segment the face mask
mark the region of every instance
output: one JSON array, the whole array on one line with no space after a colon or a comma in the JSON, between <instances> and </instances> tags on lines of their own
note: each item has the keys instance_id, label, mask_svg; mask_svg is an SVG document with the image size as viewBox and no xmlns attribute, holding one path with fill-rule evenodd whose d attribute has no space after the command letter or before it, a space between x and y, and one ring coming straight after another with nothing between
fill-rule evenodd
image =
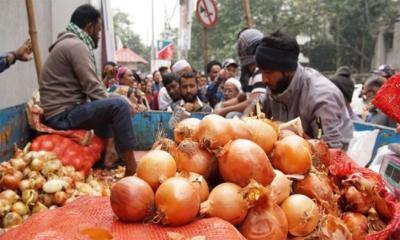
<instances>
[{"instance_id":1,"label":"face mask","mask_svg":"<svg viewBox=\"0 0 400 240\"><path fill-rule=\"evenodd\" d=\"M276 88L277 89L272 90L271 88L271 92L276 95L276 94L280 94L284 92L289 86L291 82L291 80L288 75L287 77L284 73L283 76L277 83Z\"/></svg>"}]
</instances>

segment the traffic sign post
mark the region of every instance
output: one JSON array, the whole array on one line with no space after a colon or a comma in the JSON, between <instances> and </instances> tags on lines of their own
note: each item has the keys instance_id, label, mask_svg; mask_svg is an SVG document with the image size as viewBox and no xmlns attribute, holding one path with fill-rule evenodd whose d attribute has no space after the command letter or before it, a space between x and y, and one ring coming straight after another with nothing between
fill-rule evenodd
<instances>
[{"instance_id":1,"label":"traffic sign post","mask_svg":"<svg viewBox=\"0 0 400 240\"><path fill-rule=\"evenodd\" d=\"M196 15L199 21L203 26L204 32L203 38L204 42L203 51L203 58L204 64L205 66L208 62L208 29L214 27L218 19L218 12L217 7L214 0L197 0L196 9Z\"/></svg>"}]
</instances>

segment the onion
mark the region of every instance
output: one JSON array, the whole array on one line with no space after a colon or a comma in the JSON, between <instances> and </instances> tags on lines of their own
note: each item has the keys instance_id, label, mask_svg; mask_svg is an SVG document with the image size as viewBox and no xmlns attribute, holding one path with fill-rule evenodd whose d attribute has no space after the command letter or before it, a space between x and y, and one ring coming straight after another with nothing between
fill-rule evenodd
<instances>
[{"instance_id":1,"label":"onion","mask_svg":"<svg viewBox=\"0 0 400 240\"><path fill-rule=\"evenodd\" d=\"M22 172L24 177L28 177L28 176L32 170L29 168L25 168Z\"/></svg>"},{"instance_id":2,"label":"onion","mask_svg":"<svg viewBox=\"0 0 400 240\"><path fill-rule=\"evenodd\" d=\"M137 177L132 176L123 178L116 183L111 189L111 194L110 199L111 207L113 211L120 220L125 221L133 222L138 221L142 221L146 216L152 212L154 203L154 193L152 189L148 183L141 179Z\"/></svg>"},{"instance_id":3,"label":"onion","mask_svg":"<svg viewBox=\"0 0 400 240\"><path fill-rule=\"evenodd\" d=\"M20 198L16 192L12 190L6 190L0 193L0 199L4 199L5 200L10 204L12 204L19 200Z\"/></svg>"},{"instance_id":4,"label":"onion","mask_svg":"<svg viewBox=\"0 0 400 240\"><path fill-rule=\"evenodd\" d=\"M35 205L38 199L38 192L35 190L31 189L27 189L22 192L22 201L28 206Z\"/></svg>"},{"instance_id":5,"label":"onion","mask_svg":"<svg viewBox=\"0 0 400 240\"><path fill-rule=\"evenodd\" d=\"M155 216L161 219L161 223L172 226L177 226L184 225L194 220L199 210L200 204L200 198L198 193L191 183L184 178L180 177L173 177L168 179L159 186L155 195L155 202L157 210L157 215Z\"/></svg>"},{"instance_id":6,"label":"onion","mask_svg":"<svg viewBox=\"0 0 400 240\"><path fill-rule=\"evenodd\" d=\"M288 136L295 135L297 134L294 131L286 129L283 129L279 131L279 133L278 140L282 140L284 138Z\"/></svg>"},{"instance_id":7,"label":"onion","mask_svg":"<svg viewBox=\"0 0 400 240\"><path fill-rule=\"evenodd\" d=\"M344 221L343 221L339 218L329 214L329 215L324 216L320 224L319 239L328 240L333 239L348 240L352 240L352 235L350 231Z\"/></svg>"},{"instance_id":8,"label":"onion","mask_svg":"<svg viewBox=\"0 0 400 240\"><path fill-rule=\"evenodd\" d=\"M271 201L272 201L279 205L280 204L290 195L292 188L292 181L287 178L285 174L284 174L280 171L274 169L275 177L270 185L271 190L270 195Z\"/></svg>"},{"instance_id":9,"label":"onion","mask_svg":"<svg viewBox=\"0 0 400 240\"><path fill-rule=\"evenodd\" d=\"M239 139L245 139L252 140L252 135L249 128L247 126L245 122L237 118L232 118L234 119L227 119L229 122L231 126L232 130L232 140Z\"/></svg>"},{"instance_id":10,"label":"onion","mask_svg":"<svg viewBox=\"0 0 400 240\"><path fill-rule=\"evenodd\" d=\"M14 226L19 225L23 223L22 217L18 214L14 212L8 212L3 219L3 227L5 228L9 228Z\"/></svg>"},{"instance_id":11,"label":"onion","mask_svg":"<svg viewBox=\"0 0 400 240\"><path fill-rule=\"evenodd\" d=\"M53 205L53 196L51 194L43 193L39 195L39 202L43 204L47 207L51 207L49 206Z\"/></svg>"},{"instance_id":12,"label":"onion","mask_svg":"<svg viewBox=\"0 0 400 240\"><path fill-rule=\"evenodd\" d=\"M12 206L8 201L4 199L0 199L0 218L4 217L6 213L10 211Z\"/></svg>"},{"instance_id":13,"label":"onion","mask_svg":"<svg viewBox=\"0 0 400 240\"><path fill-rule=\"evenodd\" d=\"M226 145L217 157L218 159L219 171L225 181L235 183L243 187L250 183L251 178L255 180L264 186L270 184L275 176L269 160L263 149L255 143L249 140L243 139L237 139Z\"/></svg>"},{"instance_id":14,"label":"onion","mask_svg":"<svg viewBox=\"0 0 400 240\"><path fill-rule=\"evenodd\" d=\"M27 215L29 213L29 209L23 202L19 201L15 203L12 206L11 210L21 216Z\"/></svg>"},{"instance_id":15,"label":"onion","mask_svg":"<svg viewBox=\"0 0 400 240\"><path fill-rule=\"evenodd\" d=\"M58 205L59 206L63 206L65 203L67 199L67 196L65 192L63 191L59 191L55 193L54 192L53 199L53 203Z\"/></svg>"},{"instance_id":16,"label":"onion","mask_svg":"<svg viewBox=\"0 0 400 240\"><path fill-rule=\"evenodd\" d=\"M38 190L40 190L46 182L46 179L42 176L40 176L38 177L32 181L33 189Z\"/></svg>"},{"instance_id":17,"label":"onion","mask_svg":"<svg viewBox=\"0 0 400 240\"><path fill-rule=\"evenodd\" d=\"M167 179L176 175L176 164L174 158L168 153L164 151L160 150L150 150L146 155L142 157L138 164L136 173L138 177L144 180L151 186L153 190L156 190L160 184Z\"/></svg>"},{"instance_id":18,"label":"onion","mask_svg":"<svg viewBox=\"0 0 400 240\"><path fill-rule=\"evenodd\" d=\"M360 192L353 186L349 186L345 188L344 188L342 196L346 202L347 204L346 203L345 209L349 209L353 211L361 213L366 213L372 206L373 208L373 199L365 195Z\"/></svg>"},{"instance_id":19,"label":"onion","mask_svg":"<svg viewBox=\"0 0 400 240\"><path fill-rule=\"evenodd\" d=\"M15 158L10 160L11 164L14 168L15 169L19 171L23 171L26 167L27 165L25 161L21 158Z\"/></svg>"},{"instance_id":20,"label":"onion","mask_svg":"<svg viewBox=\"0 0 400 240\"><path fill-rule=\"evenodd\" d=\"M1 179L1 180L0 184L3 189L7 189L16 190L19 188L19 185L23 178L23 174L19 171L16 170L12 173L11 173L4 175Z\"/></svg>"},{"instance_id":21,"label":"onion","mask_svg":"<svg viewBox=\"0 0 400 240\"><path fill-rule=\"evenodd\" d=\"M174 138L177 144L178 143L179 144L182 140L187 139L192 139L195 132L198 128L200 123L200 120L196 118L188 118L179 122L174 129Z\"/></svg>"},{"instance_id":22,"label":"onion","mask_svg":"<svg viewBox=\"0 0 400 240\"><path fill-rule=\"evenodd\" d=\"M322 140L310 139L309 141L308 139L309 145L310 145L312 150L313 166L318 167L316 168L320 170L325 168L329 166L330 164L330 156L329 147L327 143Z\"/></svg>"},{"instance_id":23,"label":"onion","mask_svg":"<svg viewBox=\"0 0 400 240\"><path fill-rule=\"evenodd\" d=\"M194 172L199 174L207 178L210 176L212 166L213 156L209 152L205 150L200 148L199 144L188 139L186 139L181 142L176 150L175 154L173 155L176 162L177 170L180 171Z\"/></svg>"},{"instance_id":24,"label":"onion","mask_svg":"<svg viewBox=\"0 0 400 240\"><path fill-rule=\"evenodd\" d=\"M266 153L270 153L272 150L277 139L277 132L272 126L265 122L261 120L255 119L250 119L245 122L252 135L252 140L260 146Z\"/></svg>"},{"instance_id":25,"label":"onion","mask_svg":"<svg viewBox=\"0 0 400 240\"><path fill-rule=\"evenodd\" d=\"M202 202L208 199L209 193L209 189L208 184L204 177L196 173L192 172L181 172L176 175L178 176L186 178L195 188L196 190L200 195L200 201Z\"/></svg>"},{"instance_id":26,"label":"onion","mask_svg":"<svg viewBox=\"0 0 400 240\"><path fill-rule=\"evenodd\" d=\"M42 159L38 158L33 158L33 159L30 164L30 168L34 171L40 172L43 169L44 165L45 162Z\"/></svg>"},{"instance_id":27,"label":"onion","mask_svg":"<svg viewBox=\"0 0 400 240\"><path fill-rule=\"evenodd\" d=\"M329 180L327 176L321 173L317 172L311 172L306 175L304 179L299 181L295 184L294 191L296 193L305 195L313 199L316 199L318 203L322 205L325 209L332 210L336 213L336 204L332 204L335 202L334 199L333 190L329 183Z\"/></svg>"},{"instance_id":28,"label":"onion","mask_svg":"<svg viewBox=\"0 0 400 240\"><path fill-rule=\"evenodd\" d=\"M286 174L303 174L308 172L311 166L312 162L310 148L306 140L296 135L291 135L281 140L276 142L274 152L273 151L272 163L275 167L281 171Z\"/></svg>"},{"instance_id":29,"label":"onion","mask_svg":"<svg viewBox=\"0 0 400 240\"><path fill-rule=\"evenodd\" d=\"M60 179L52 179L48 181L43 185L43 191L47 193L54 193L62 190L62 189L67 187L67 183L64 181Z\"/></svg>"},{"instance_id":30,"label":"onion","mask_svg":"<svg viewBox=\"0 0 400 240\"><path fill-rule=\"evenodd\" d=\"M53 205L48 208L49 210L53 210L59 208L59 206L55 205Z\"/></svg>"},{"instance_id":31,"label":"onion","mask_svg":"<svg viewBox=\"0 0 400 240\"><path fill-rule=\"evenodd\" d=\"M344 222L350 231L352 235L352 239L355 240L361 240L365 239L365 238L368 233L368 219L363 215L359 213L349 212L347 212L343 214L342 218Z\"/></svg>"},{"instance_id":32,"label":"onion","mask_svg":"<svg viewBox=\"0 0 400 240\"><path fill-rule=\"evenodd\" d=\"M33 188L32 187L32 181L29 179L25 179L21 181L19 185L19 189L21 192L27 189Z\"/></svg>"},{"instance_id":33,"label":"onion","mask_svg":"<svg viewBox=\"0 0 400 240\"><path fill-rule=\"evenodd\" d=\"M62 167L62 165L61 161L57 160L52 160L45 162L42 171L41 169L41 173L46 177L48 177L52 174L54 174L59 171Z\"/></svg>"},{"instance_id":34,"label":"onion","mask_svg":"<svg viewBox=\"0 0 400 240\"><path fill-rule=\"evenodd\" d=\"M151 149L152 150L162 150L167 152L171 154L172 155L174 155L175 150L176 152L177 145L173 140L166 138L158 138L154 144L153 145Z\"/></svg>"},{"instance_id":35,"label":"onion","mask_svg":"<svg viewBox=\"0 0 400 240\"><path fill-rule=\"evenodd\" d=\"M242 188L238 185L233 183L222 183L215 187L211 192L207 201L201 203L200 215L205 216L214 217L218 217L223 219L229 222L234 225L238 224L243 221L246 216L248 212L249 207L247 202L244 198L241 192Z\"/></svg>"},{"instance_id":36,"label":"onion","mask_svg":"<svg viewBox=\"0 0 400 240\"><path fill-rule=\"evenodd\" d=\"M33 208L32 207L32 212L33 214L36 213L48 210L48 207L47 207L40 202L37 202Z\"/></svg>"},{"instance_id":37,"label":"onion","mask_svg":"<svg viewBox=\"0 0 400 240\"><path fill-rule=\"evenodd\" d=\"M290 196L282 203L281 208L285 213L288 221L289 233L295 236L305 236L311 233L316 227L320 218L319 213L318 207L311 199L304 195L299 194L295 194Z\"/></svg>"},{"instance_id":38,"label":"onion","mask_svg":"<svg viewBox=\"0 0 400 240\"><path fill-rule=\"evenodd\" d=\"M195 140L196 140L204 146L209 149L217 149L224 146L227 143L232 140L232 129L229 121L222 117L218 115L214 114L209 114L201 120L198 128L194 135Z\"/></svg>"},{"instance_id":39,"label":"onion","mask_svg":"<svg viewBox=\"0 0 400 240\"><path fill-rule=\"evenodd\" d=\"M288 232L288 223L285 214L282 210L277 204L273 203L265 204L265 200L264 203L255 207L250 209L245 220L241 225L239 229L242 234L246 239L251 240L274 239L286 239Z\"/></svg>"}]
</instances>

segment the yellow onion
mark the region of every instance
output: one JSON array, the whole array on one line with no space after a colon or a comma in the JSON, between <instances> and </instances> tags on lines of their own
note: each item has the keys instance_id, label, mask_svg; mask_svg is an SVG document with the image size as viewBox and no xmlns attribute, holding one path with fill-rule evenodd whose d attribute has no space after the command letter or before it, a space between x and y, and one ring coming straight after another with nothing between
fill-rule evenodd
<instances>
[{"instance_id":1,"label":"yellow onion","mask_svg":"<svg viewBox=\"0 0 400 240\"><path fill-rule=\"evenodd\" d=\"M194 135L195 140L205 147L209 149L217 149L223 146L232 140L232 128L228 120L225 119L225 118L215 114L209 114L201 120L198 128Z\"/></svg>"},{"instance_id":2,"label":"yellow onion","mask_svg":"<svg viewBox=\"0 0 400 240\"><path fill-rule=\"evenodd\" d=\"M48 207L47 207L43 204L41 202L37 202L33 208L32 209L32 214L38 213L41 212L48 210Z\"/></svg>"},{"instance_id":3,"label":"yellow onion","mask_svg":"<svg viewBox=\"0 0 400 240\"><path fill-rule=\"evenodd\" d=\"M15 158L10 160L11 164L15 169L19 171L23 171L26 167L27 165L25 161L21 158Z\"/></svg>"},{"instance_id":4,"label":"yellow onion","mask_svg":"<svg viewBox=\"0 0 400 240\"><path fill-rule=\"evenodd\" d=\"M67 196L65 192L63 191L59 191L55 193L54 192L53 199L53 203L58 205L59 206L63 206L65 203L67 199Z\"/></svg>"},{"instance_id":5,"label":"yellow onion","mask_svg":"<svg viewBox=\"0 0 400 240\"><path fill-rule=\"evenodd\" d=\"M29 168L25 168L22 172L24 177L28 177L28 176L32 170Z\"/></svg>"},{"instance_id":6,"label":"yellow onion","mask_svg":"<svg viewBox=\"0 0 400 240\"><path fill-rule=\"evenodd\" d=\"M313 232L317 225L319 221L320 216L319 212L318 207L311 199L304 195L299 194L295 194L290 196L282 203L281 207L283 211L284 211L288 221L289 233L295 236L305 236Z\"/></svg>"},{"instance_id":7,"label":"yellow onion","mask_svg":"<svg viewBox=\"0 0 400 240\"><path fill-rule=\"evenodd\" d=\"M200 148L199 144L189 139L184 139L179 145L176 149L176 152L172 155L176 162L176 166L178 171L182 171L193 172L197 173L207 178L210 176L212 166L213 156L206 150Z\"/></svg>"},{"instance_id":8,"label":"yellow onion","mask_svg":"<svg viewBox=\"0 0 400 240\"><path fill-rule=\"evenodd\" d=\"M368 220L363 214L351 212L347 212L343 214L342 218L344 222L350 231L352 235L352 239L355 240L361 240L365 239L365 238L368 233L368 224L369 226Z\"/></svg>"},{"instance_id":9,"label":"yellow onion","mask_svg":"<svg viewBox=\"0 0 400 240\"><path fill-rule=\"evenodd\" d=\"M46 182L46 179L42 176L40 176L38 177L32 181L33 189L38 190L40 190Z\"/></svg>"},{"instance_id":10,"label":"yellow onion","mask_svg":"<svg viewBox=\"0 0 400 240\"><path fill-rule=\"evenodd\" d=\"M177 145L173 140L167 138L163 138L159 137L153 145L151 149L152 150L161 150L165 151L169 153L173 156L175 151L176 151Z\"/></svg>"},{"instance_id":11,"label":"yellow onion","mask_svg":"<svg viewBox=\"0 0 400 240\"><path fill-rule=\"evenodd\" d=\"M9 228L14 226L19 225L23 223L23 221L22 217L18 214L14 212L10 212L6 214L3 219L3 224L4 228Z\"/></svg>"},{"instance_id":12,"label":"yellow onion","mask_svg":"<svg viewBox=\"0 0 400 240\"><path fill-rule=\"evenodd\" d=\"M27 189L33 188L32 187L32 181L29 179L25 179L21 181L19 185L19 189L21 192Z\"/></svg>"},{"instance_id":13,"label":"yellow onion","mask_svg":"<svg viewBox=\"0 0 400 240\"><path fill-rule=\"evenodd\" d=\"M272 201L279 205L280 204L290 195L292 188L292 181L287 178L285 174L278 170L274 169L275 177L270 185L271 190L270 195L271 201Z\"/></svg>"},{"instance_id":14,"label":"yellow onion","mask_svg":"<svg viewBox=\"0 0 400 240\"><path fill-rule=\"evenodd\" d=\"M359 191L358 191L356 187L352 186L346 186L346 187L342 189L342 197L345 201L346 202L345 209L346 209L361 213L367 213L370 208L373 207L374 203L373 204L373 199Z\"/></svg>"},{"instance_id":15,"label":"yellow onion","mask_svg":"<svg viewBox=\"0 0 400 240\"><path fill-rule=\"evenodd\" d=\"M151 186L153 190L156 190L161 183L167 179L176 175L176 164L174 158L168 152L160 150L151 150L145 155L141 158L137 167L136 173L138 177L144 180Z\"/></svg>"},{"instance_id":16,"label":"yellow onion","mask_svg":"<svg viewBox=\"0 0 400 240\"><path fill-rule=\"evenodd\" d=\"M229 122L231 126L232 130L232 140L239 139L245 139L252 140L252 134L245 122L237 118L232 118L234 119L227 119Z\"/></svg>"},{"instance_id":17,"label":"yellow onion","mask_svg":"<svg viewBox=\"0 0 400 240\"><path fill-rule=\"evenodd\" d=\"M92 195L94 194L94 190L93 189L89 184L80 182L77 182L76 185L76 187L80 195Z\"/></svg>"},{"instance_id":18,"label":"yellow onion","mask_svg":"<svg viewBox=\"0 0 400 240\"><path fill-rule=\"evenodd\" d=\"M39 196L39 202L46 206L47 207L51 207L49 206L53 205L53 196L51 194L45 193L41 193Z\"/></svg>"},{"instance_id":19,"label":"yellow onion","mask_svg":"<svg viewBox=\"0 0 400 240\"><path fill-rule=\"evenodd\" d=\"M157 210L157 217L161 219L161 223L172 226L179 226L187 224L194 220L199 210L200 204L200 197L197 191L187 179L180 177L173 177L168 179L160 185L156 192L155 197L155 202Z\"/></svg>"},{"instance_id":20,"label":"yellow onion","mask_svg":"<svg viewBox=\"0 0 400 240\"><path fill-rule=\"evenodd\" d=\"M15 203L12 206L11 210L21 216L27 215L29 213L29 209L23 202L19 201Z\"/></svg>"},{"instance_id":21,"label":"yellow onion","mask_svg":"<svg viewBox=\"0 0 400 240\"><path fill-rule=\"evenodd\" d=\"M252 135L252 140L262 148L266 153L270 153L272 150L277 139L277 132L272 126L265 122L261 120L255 119L249 119L245 121L245 122Z\"/></svg>"},{"instance_id":22,"label":"yellow onion","mask_svg":"<svg viewBox=\"0 0 400 240\"><path fill-rule=\"evenodd\" d=\"M211 192L207 201L201 203L200 215L205 216L214 217L218 217L229 222L234 225L238 224L243 221L247 214L249 208L248 203L244 198L241 192L242 188L237 184L231 183L225 182L227 183L222 183L215 187Z\"/></svg>"},{"instance_id":23,"label":"yellow onion","mask_svg":"<svg viewBox=\"0 0 400 240\"><path fill-rule=\"evenodd\" d=\"M62 190L62 189L67 187L67 183L64 181L60 179L54 179L47 181L43 186L43 191L47 193L54 193Z\"/></svg>"},{"instance_id":24,"label":"yellow onion","mask_svg":"<svg viewBox=\"0 0 400 240\"><path fill-rule=\"evenodd\" d=\"M181 172L176 175L185 178L193 185L200 195L200 198L201 202L202 202L208 199L209 193L209 189L208 184L204 177L199 174L191 172Z\"/></svg>"},{"instance_id":25,"label":"yellow onion","mask_svg":"<svg viewBox=\"0 0 400 240\"><path fill-rule=\"evenodd\" d=\"M5 214L11 210L11 206L12 206L8 201L4 199L0 199L0 218L5 216Z\"/></svg>"},{"instance_id":26,"label":"yellow onion","mask_svg":"<svg viewBox=\"0 0 400 240\"><path fill-rule=\"evenodd\" d=\"M22 192L22 201L28 206L34 206L38 199L38 192L35 190L31 189L27 189Z\"/></svg>"},{"instance_id":27,"label":"yellow onion","mask_svg":"<svg viewBox=\"0 0 400 240\"><path fill-rule=\"evenodd\" d=\"M250 140L242 139L237 139L225 145L222 151L217 155L220 174L226 182L233 182L243 187L250 183L250 180L253 179L265 186L271 183L275 175L270 162L264 150L258 145Z\"/></svg>"},{"instance_id":28,"label":"yellow onion","mask_svg":"<svg viewBox=\"0 0 400 240\"><path fill-rule=\"evenodd\" d=\"M72 179L77 182L81 182L85 181L85 177L84 173L80 171L77 171L73 174Z\"/></svg>"},{"instance_id":29,"label":"yellow onion","mask_svg":"<svg viewBox=\"0 0 400 240\"><path fill-rule=\"evenodd\" d=\"M51 160L46 162L45 162L42 171L41 169L41 173L46 177L48 177L52 174L58 175L56 173L61 169L62 165L61 161L57 160Z\"/></svg>"},{"instance_id":30,"label":"yellow onion","mask_svg":"<svg viewBox=\"0 0 400 240\"><path fill-rule=\"evenodd\" d=\"M30 179L33 179L38 177L42 175L38 172L36 171L30 171L27 176L29 180Z\"/></svg>"},{"instance_id":31,"label":"yellow onion","mask_svg":"<svg viewBox=\"0 0 400 240\"><path fill-rule=\"evenodd\" d=\"M0 183L1 188L6 189L17 190L19 186L19 185L23 178L23 175L20 171L16 170L15 170L11 173L9 173L2 176Z\"/></svg>"},{"instance_id":32,"label":"yellow onion","mask_svg":"<svg viewBox=\"0 0 400 240\"><path fill-rule=\"evenodd\" d=\"M10 204L12 204L19 200L20 198L16 192L12 190L4 190L4 191L0 193L0 199L4 199L5 200Z\"/></svg>"},{"instance_id":33,"label":"yellow onion","mask_svg":"<svg viewBox=\"0 0 400 240\"><path fill-rule=\"evenodd\" d=\"M178 144L185 139L192 139L195 132L198 128L200 123L200 120L196 118L188 118L179 122L174 129L174 138L176 142Z\"/></svg>"},{"instance_id":34,"label":"yellow onion","mask_svg":"<svg viewBox=\"0 0 400 240\"><path fill-rule=\"evenodd\" d=\"M339 218L329 214L329 215L324 216L321 222L320 227L319 235L319 239L326 240L336 239L345 240L353 240L352 235L350 231L346 225L344 221L343 221Z\"/></svg>"},{"instance_id":35,"label":"yellow onion","mask_svg":"<svg viewBox=\"0 0 400 240\"><path fill-rule=\"evenodd\" d=\"M48 208L49 210L53 210L59 208L59 206L55 205L53 205Z\"/></svg>"},{"instance_id":36,"label":"yellow onion","mask_svg":"<svg viewBox=\"0 0 400 240\"><path fill-rule=\"evenodd\" d=\"M33 159L30 164L30 168L32 171L36 171L39 172L43 169L44 165L45 162L41 159L37 158L33 158Z\"/></svg>"},{"instance_id":37,"label":"yellow onion","mask_svg":"<svg viewBox=\"0 0 400 240\"><path fill-rule=\"evenodd\" d=\"M286 137L281 140L276 142L274 151L272 156L272 162L273 166L281 171L286 174L304 174L308 172L311 166L312 162L310 147L305 139L296 135L292 135L287 137Z\"/></svg>"}]
</instances>

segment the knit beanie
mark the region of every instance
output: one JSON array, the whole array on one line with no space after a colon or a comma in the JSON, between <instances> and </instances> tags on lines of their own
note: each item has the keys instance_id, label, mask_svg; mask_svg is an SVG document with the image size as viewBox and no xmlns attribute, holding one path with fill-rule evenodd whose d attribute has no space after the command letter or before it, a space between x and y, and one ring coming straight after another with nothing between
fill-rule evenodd
<instances>
[{"instance_id":1,"label":"knit beanie","mask_svg":"<svg viewBox=\"0 0 400 240\"><path fill-rule=\"evenodd\" d=\"M351 102L353 93L355 88L353 81L351 77L351 69L347 66L346 66L339 67L334 76L329 79L341 90L341 91L348 102Z\"/></svg>"},{"instance_id":2,"label":"knit beanie","mask_svg":"<svg viewBox=\"0 0 400 240\"><path fill-rule=\"evenodd\" d=\"M236 47L241 65L244 66L255 63L255 50L258 44L261 40L263 37L263 33L258 30L254 29L246 29L240 33L238 39L236 43Z\"/></svg>"}]
</instances>

